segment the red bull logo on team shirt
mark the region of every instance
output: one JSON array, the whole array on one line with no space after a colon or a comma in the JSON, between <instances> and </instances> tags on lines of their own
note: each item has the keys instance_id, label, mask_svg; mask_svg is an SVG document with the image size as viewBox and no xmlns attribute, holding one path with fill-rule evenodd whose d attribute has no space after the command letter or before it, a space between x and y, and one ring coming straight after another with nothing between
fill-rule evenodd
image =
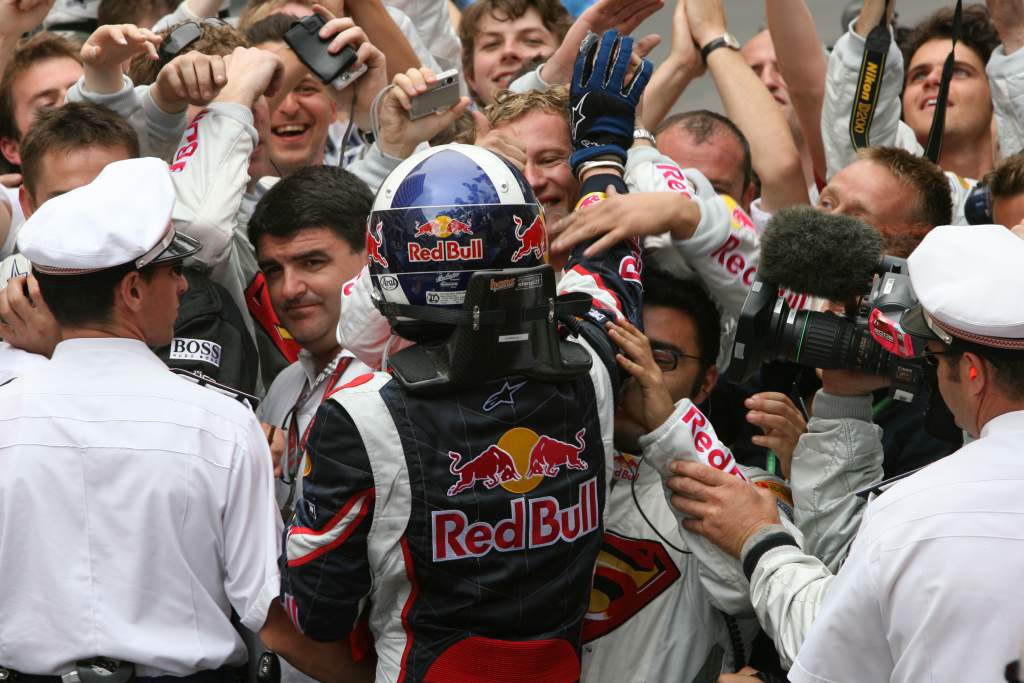
<instances>
[{"instance_id":1,"label":"red bull logo on team shirt","mask_svg":"<svg viewBox=\"0 0 1024 683\"><path fill-rule=\"evenodd\" d=\"M597 478L592 477L578 486L578 503L563 507L556 498L547 496L530 499L519 497L510 501L511 516L494 524L484 521L471 522L461 510L432 511L432 549L434 563L488 555L491 551L508 552L549 546L559 542L572 542L597 530L600 525Z\"/></svg>"},{"instance_id":2,"label":"red bull logo on team shirt","mask_svg":"<svg viewBox=\"0 0 1024 683\"><path fill-rule=\"evenodd\" d=\"M470 224L466 223L454 218L444 215L439 215L430 221L417 225L414 232L414 237L428 236L432 236L440 238L447 238L452 236L473 235L473 231Z\"/></svg>"},{"instance_id":3,"label":"red bull logo on team shirt","mask_svg":"<svg viewBox=\"0 0 1024 683\"><path fill-rule=\"evenodd\" d=\"M539 259L543 259L547 249L546 232L542 216L537 216L527 228L523 229L523 222L520 217L513 215L513 220L515 224L515 235L521 245L512 256L511 261L516 263L532 253Z\"/></svg>"},{"instance_id":4,"label":"red bull logo on team shirt","mask_svg":"<svg viewBox=\"0 0 1024 683\"><path fill-rule=\"evenodd\" d=\"M448 490L448 496L455 496L467 490L475 489L478 483L488 490L501 486L512 493L526 493L537 487L544 478L556 478L564 467L572 470L585 471L590 466L580 455L586 447L585 436L586 428L579 430L575 435L575 444L567 443L546 435L538 435L530 429L518 427L506 432L498 441L473 458L463 461L463 456L457 452L449 451L450 464L449 471L458 479Z\"/></svg>"}]
</instances>

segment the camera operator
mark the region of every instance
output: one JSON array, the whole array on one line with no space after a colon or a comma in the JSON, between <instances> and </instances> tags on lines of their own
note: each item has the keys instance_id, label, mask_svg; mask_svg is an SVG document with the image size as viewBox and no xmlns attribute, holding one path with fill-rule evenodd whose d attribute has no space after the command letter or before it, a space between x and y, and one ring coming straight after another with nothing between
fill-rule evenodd
<instances>
[{"instance_id":1,"label":"camera operator","mask_svg":"<svg viewBox=\"0 0 1024 683\"><path fill-rule=\"evenodd\" d=\"M1019 518L1023 510L1019 490L1023 472L1018 453L1024 420L1024 289L1015 274L1024 255L1024 243L1000 226L942 227L931 232L909 258L910 280L921 304L902 317L903 330L928 344L924 354L942 396L960 426L976 439L958 452L885 489L881 496L869 503L845 564L835 577L821 561L804 553L790 534L775 526L779 518L770 500L710 468L681 462L672 465L679 476L669 481L675 507L691 517L683 526L703 535L742 560L751 582L751 597L762 625L771 633L784 656L795 659L790 681L847 680L964 680L964 673L977 674L1015 657L1024 633L1024 595L1015 587L1024 569ZM826 388L837 392L869 389L870 383L839 377ZM1003 294L997 301L987 295L995 290ZM964 274L953 280L950 271Z\"/></svg>"}]
</instances>

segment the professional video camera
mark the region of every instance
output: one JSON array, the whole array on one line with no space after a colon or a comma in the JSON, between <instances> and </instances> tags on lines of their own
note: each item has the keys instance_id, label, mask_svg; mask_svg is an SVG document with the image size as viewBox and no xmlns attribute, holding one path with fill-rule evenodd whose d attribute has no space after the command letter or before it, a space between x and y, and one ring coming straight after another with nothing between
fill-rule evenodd
<instances>
[{"instance_id":1,"label":"professional video camera","mask_svg":"<svg viewBox=\"0 0 1024 683\"><path fill-rule=\"evenodd\" d=\"M890 394L894 399L911 402L925 386L924 368L920 358L924 342L903 332L899 322L905 312L918 304L908 277L905 259L882 255L883 241L875 229L852 217L826 214L803 206L778 212L764 232L759 270L739 316L732 356L726 377L732 381L747 381L765 361L786 360L808 367L827 369L847 369L870 374L885 375L891 379ZM780 291L782 287L847 304L848 315L791 309Z\"/></svg>"}]
</instances>

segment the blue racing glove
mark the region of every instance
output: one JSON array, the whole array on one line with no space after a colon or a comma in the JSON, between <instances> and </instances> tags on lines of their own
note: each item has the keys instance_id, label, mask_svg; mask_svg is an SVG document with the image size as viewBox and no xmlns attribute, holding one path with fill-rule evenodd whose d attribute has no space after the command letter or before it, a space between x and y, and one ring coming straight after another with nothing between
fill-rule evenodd
<instances>
[{"instance_id":1,"label":"blue racing glove","mask_svg":"<svg viewBox=\"0 0 1024 683\"><path fill-rule=\"evenodd\" d=\"M570 91L570 127L574 151L569 161L575 173L583 162L602 156L614 156L624 165L628 149L632 146L636 107L652 73L652 63L645 58L627 85L625 80L632 53L633 39L627 36L620 36L616 30L607 30L599 40L597 34L590 34L581 44L574 68Z\"/></svg>"}]
</instances>

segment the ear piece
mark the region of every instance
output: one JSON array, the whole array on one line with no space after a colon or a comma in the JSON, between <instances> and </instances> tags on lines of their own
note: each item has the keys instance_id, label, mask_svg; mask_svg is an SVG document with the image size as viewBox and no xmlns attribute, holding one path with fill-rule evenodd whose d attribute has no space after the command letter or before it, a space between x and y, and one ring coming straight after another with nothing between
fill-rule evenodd
<instances>
[{"instance_id":1,"label":"ear piece","mask_svg":"<svg viewBox=\"0 0 1024 683\"><path fill-rule=\"evenodd\" d=\"M971 366L968 373L969 379L973 381L977 378L977 369L973 366Z\"/></svg>"}]
</instances>

